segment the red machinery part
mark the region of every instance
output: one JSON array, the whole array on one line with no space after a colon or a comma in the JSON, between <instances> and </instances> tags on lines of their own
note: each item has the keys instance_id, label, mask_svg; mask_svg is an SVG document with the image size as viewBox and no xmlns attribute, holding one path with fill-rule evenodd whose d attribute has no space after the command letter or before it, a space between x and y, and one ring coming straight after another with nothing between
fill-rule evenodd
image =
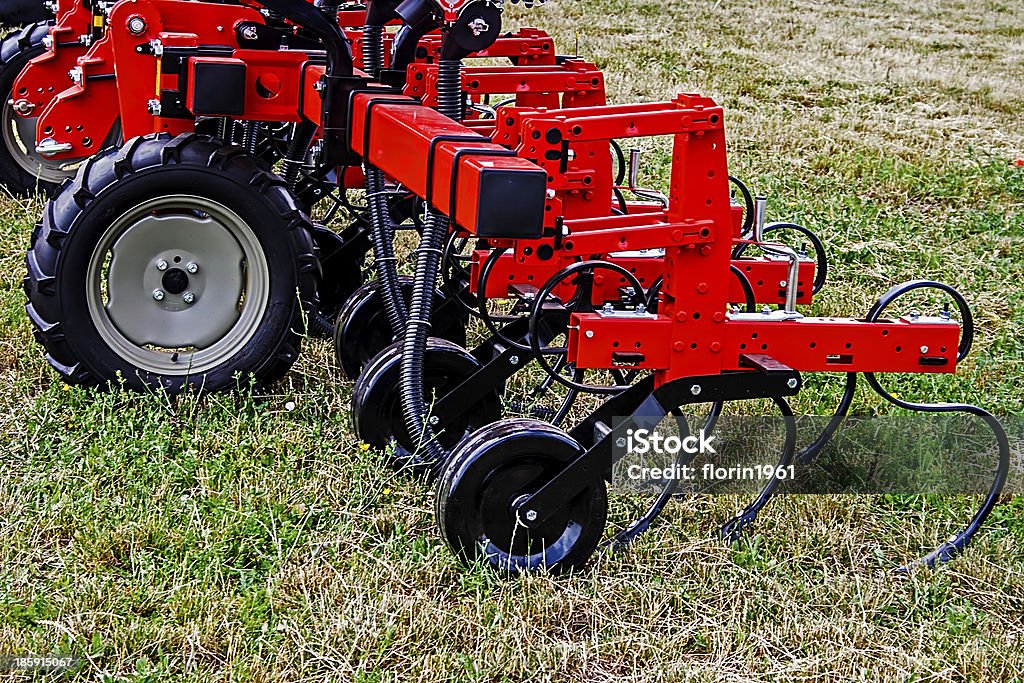
<instances>
[{"instance_id":1,"label":"red machinery part","mask_svg":"<svg viewBox=\"0 0 1024 683\"><path fill-rule=\"evenodd\" d=\"M545 260L538 258L517 260L513 253L505 253L491 266L483 293L485 298L496 299L508 297L510 286L526 284L539 287L572 261L553 258ZM765 258L733 259L732 265L738 268L751 285L756 303L781 304L785 302L785 286L781 285L788 277L789 263L784 260ZM608 259L632 272L644 287L649 287L665 270L664 258L654 256L612 256ZM806 305L812 303L812 285L814 280L815 264L809 260L801 260L799 264L798 297L796 303ZM616 299L616 289L627 284L624 277L615 278L599 273L594 281L594 302ZM472 255L470 275L470 292L478 294L483 264L492 252L477 249ZM729 298L730 302L744 303L746 296L740 279L733 274Z\"/></svg>"},{"instance_id":2,"label":"red machinery part","mask_svg":"<svg viewBox=\"0 0 1024 683\"><path fill-rule=\"evenodd\" d=\"M605 101L604 80L603 73L593 64L580 60L566 60L560 64L551 66L481 67L464 67L462 71L463 90L476 100L482 95L513 95L516 107L545 107L554 109L604 105ZM404 94L420 98L425 106L437 107L437 66L432 64L414 64L409 66Z\"/></svg>"},{"instance_id":3,"label":"red machinery part","mask_svg":"<svg viewBox=\"0 0 1024 683\"><path fill-rule=\"evenodd\" d=\"M12 99L16 102L24 99L30 107L23 106L14 110L23 116L38 116L64 87L60 84L68 83L68 73L76 64L76 60L88 50L87 43L91 42L93 14L80 0L70 3L62 3L55 25L49 29L50 42L47 52L31 60L17 77L12 88Z\"/></svg>"},{"instance_id":4,"label":"red machinery part","mask_svg":"<svg viewBox=\"0 0 1024 683\"><path fill-rule=\"evenodd\" d=\"M535 165L413 99L404 96L358 93L353 96L350 114L350 146L353 151L454 220L458 226L484 237L539 237L543 223L546 174Z\"/></svg>"}]
</instances>

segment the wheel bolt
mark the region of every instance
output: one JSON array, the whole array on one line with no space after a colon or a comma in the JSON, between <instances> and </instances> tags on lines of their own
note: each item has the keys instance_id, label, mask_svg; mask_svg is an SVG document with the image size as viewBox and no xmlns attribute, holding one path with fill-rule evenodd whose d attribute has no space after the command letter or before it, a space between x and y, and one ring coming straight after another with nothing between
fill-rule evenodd
<instances>
[{"instance_id":1,"label":"wheel bolt","mask_svg":"<svg viewBox=\"0 0 1024 683\"><path fill-rule=\"evenodd\" d=\"M165 294L163 290L159 289L154 289L152 294L153 299L157 301L161 301L165 298Z\"/></svg>"},{"instance_id":2,"label":"wheel bolt","mask_svg":"<svg viewBox=\"0 0 1024 683\"><path fill-rule=\"evenodd\" d=\"M187 263L186 269L188 273L193 274L197 273L199 269L198 263L193 262Z\"/></svg>"},{"instance_id":3,"label":"wheel bolt","mask_svg":"<svg viewBox=\"0 0 1024 683\"><path fill-rule=\"evenodd\" d=\"M165 271L168 267L168 264L166 260L161 259L156 262L156 268L161 271Z\"/></svg>"},{"instance_id":4,"label":"wheel bolt","mask_svg":"<svg viewBox=\"0 0 1024 683\"><path fill-rule=\"evenodd\" d=\"M183 301L187 304L193 303L195 299L195 295L189 291L185 291L182 296Z\"/></svg>"}]
</instances>

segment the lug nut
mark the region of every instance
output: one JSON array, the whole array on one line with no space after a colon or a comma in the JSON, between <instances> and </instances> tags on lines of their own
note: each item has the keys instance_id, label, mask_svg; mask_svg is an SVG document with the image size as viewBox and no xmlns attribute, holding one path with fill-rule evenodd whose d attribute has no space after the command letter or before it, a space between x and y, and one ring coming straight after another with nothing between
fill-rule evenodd
<instances>
[{"instance_id":1,"label":"lug nut","mask_svg":"<svg viewBox=\"0 0 1024 683\"><path fill-rule=\"evenodd\" d=\"M153 299L157 301L161 301L165 298L165 294L163 290L159 289L154 289L152 294Z\"/></svg>"},{"instance_id":2,"label":"lug nut","mask_svg":"<svg viewBox=\"0 0 1024 683\"><path fill-rule=\"evenodd\" d=\"M186 269L188 273L193 274L197 273L199 269L198 263L193 262L187 263Z\"/></svg>"},{"instance_id":3,"label":"lug nut","mask_svg":"<svg viewBox=\"0 0 1024 683\"><path fill-rule=\"evenodd\" d=\"M187 304L192 304L195 300L195 295L189 291L185 291L182 296L183 301Z\"/></svg>"},{"instance_id":4,"label":"lug nut","mask_svg":"<svg viewBox=\"0 0 1024 683\"><path fill-rule=\"evenodd\" d=\"M161 271L165 271L168 267L168 264L166 260L161 259L156 262L156 268Z\"/></svg>"}]
</instances>

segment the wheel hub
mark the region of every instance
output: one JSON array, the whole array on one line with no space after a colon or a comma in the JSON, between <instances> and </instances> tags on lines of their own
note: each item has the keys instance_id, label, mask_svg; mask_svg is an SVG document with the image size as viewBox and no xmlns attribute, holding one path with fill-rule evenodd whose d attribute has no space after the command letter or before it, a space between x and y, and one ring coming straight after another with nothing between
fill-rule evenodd
<instances>
[{"instance_id":1,"label":"wheel hub","mask_svg":"<svg viewBox=\"0 0 1024 683\"><path fill-rule=\"evenodd\" d=\"M174 268L165 272L162 278L163 289L172 294L180 294L188 288L189 280L188 275L182 270L178 268Z\"/></svg>"},{"instance_id":2,"label":"wheel hub","mask_svg":"<svg viewBox=\"0 0 1024 683\"><path fill-rule=\"evenodd\" d=\"M196 372L216 364L239 349L253 334L264 312L269 294L269 275L263 251L248 225L237 214L209 199L188 195L178 195L146 201L110 224L90 263L88 302L97 330L121 356L150 371L171 374Z\"/></svg>"}]
</instances>

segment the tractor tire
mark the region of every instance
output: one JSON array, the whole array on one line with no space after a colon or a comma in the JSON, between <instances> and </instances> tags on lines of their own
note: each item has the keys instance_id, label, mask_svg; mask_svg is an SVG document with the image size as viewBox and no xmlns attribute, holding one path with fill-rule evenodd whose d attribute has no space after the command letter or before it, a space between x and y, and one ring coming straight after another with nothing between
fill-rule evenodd
<instances>
[{"instance_id":1,"label":"tractor tire","mask_svg":"<svg viewBox=\"0 0 1024 683\"><path fill-rule=\"evenodd\" d=\"M261 388L282 377L296 360L306 323L318 309L316 289L320 271L309 219L297 206L282 180L240 149L191 132L172 138L165 133L144 136L90 158L46 205L42 222L36 226L27 256L27 312L49 363L67 383L91 386L120 383L139 392L160 388L172 394L190 389L211 392L253 384Z\"/></svg>"},{"instance_id":2,"label":"tractor tire","mask_svg":"<svg viewBox=\"0 0 1024 683\"><path fill-rule=\"evenodd\" d=\"M26 24L52 19L52 14L41 0L0 0L0 24L8 26L22 26Z\"/></svg>"},{"instance_id":3,"label":"tractor tire","mask_svg":"<svg viewBox=\"0 0 1024 683\"><path fill-rule=\"evenodd\" d=\"M13 85L17 77L28 62L45 51L42 42L50 27L50 22L39 22L7 35L0 46L0 126L0 184L14 196L27 196L36 191L51 192L72 172L64 171L35 153L35 118L21 118L15 112L13 102Z\"/></svg>"}]
</instances>

